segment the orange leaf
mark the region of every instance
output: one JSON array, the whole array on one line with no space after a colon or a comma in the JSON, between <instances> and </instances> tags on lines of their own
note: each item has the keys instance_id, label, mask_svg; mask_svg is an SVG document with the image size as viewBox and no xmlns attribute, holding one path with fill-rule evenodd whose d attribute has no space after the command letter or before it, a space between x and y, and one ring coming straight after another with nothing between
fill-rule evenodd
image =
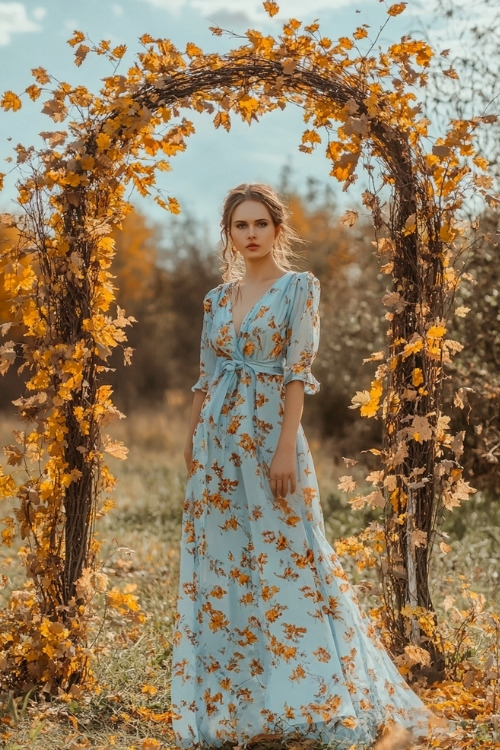
<instances>
[{"instance_id":1,"label":"orange leaf","mask_svg":"<svg viewBox=\"0 0 500 750\"><path fill-rule=\"evenodd\" d=\"M272 0L265 0L267 1L263 2L263 6L266 11L270 17L272 17L278 13L280 9L277 3Z\"/></svg>"},{"instance_id":2,"label":"orange leaf","mask_svg":"<svg viewBox=\"0 0 500 750\"><path fill-rule=\"evenodd\" d=\"M126 53L127 47L125 44L121 44L116 47L112 50L112 56L118 59L121 59L124 55Z\"/></svg>"},{"instance_id":3,"label":"orange leaf","mask_svg":"<svg viewBox=\"0 0 500 750\"><path fill-rule=\"evenodd\" d=\"M368 36L368 32L366 28L367 27L358 27L354 33L353 36L356 40L359 40Z\"/></svg>"},{"instance_id":4,"label":"orange leaf","mask_svg":"<svg viewBox=\"0 0 500 750\"><path fill-rule=\"evenodd\" d=\"M35 101L39 97L41 93L41 88L34 84L25 89L26 92L29 96L32 101Z\"/></svg>"},{"instance_id":5,"label":"orange leaf","mask_svg":"<svg viewBox=\"0 0 500 750\"><path fill-rule=\"evenodd\" d=\"M10 91L6 91L3 96L0 102L0 106L6 111L12 110L13 111L17 111L22 107L22 103L20 99L14 92Z\"/></svg>"},{"instance_id":6,"label":"orange leaf","mask_svg":"<svg viewBox=\"0 0 500 750\"><path fill-rule=\"evenodd\" d=\"M394 5L390 6L387 12L389 16L396 16L402 13L405 9L407 4L406 2L401 2L403 3L392 4Z\"/></svg>"},{"instance_id":7,"label":"orange leaf","mask_svg":"<svg viewBox=\"0 0 500 750\"><path fill-rule=\"evenodd\" d=\"M37 82L42 85L46 84L50 82L50 77L47 73L45 69L41 67L31 69L31 72Z\"/></svg>"},{"instance_id":8,"label":"orange leaf","mask_svg":"<svg viewBox=\"0 0 500 750\"><path fill-rule=\"evenodd\" d=\"M71 46L75 46L83 42L85 38L85 36L82 31L75 30L74 32L74 36L70 39L68 40L68 44Z\"/></svg>"}]
</instances>

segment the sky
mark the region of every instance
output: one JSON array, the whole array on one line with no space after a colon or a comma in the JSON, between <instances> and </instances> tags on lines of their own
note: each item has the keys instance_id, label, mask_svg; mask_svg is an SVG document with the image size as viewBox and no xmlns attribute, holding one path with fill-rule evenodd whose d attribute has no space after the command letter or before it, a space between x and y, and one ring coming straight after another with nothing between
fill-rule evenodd
<instances>
[{"instance_id":1,"label":"sky","mask_svg":"<svg viewBox=\"0 0 500 750\"><path fill-rule=\"evenodd\" d=\"M216 25L239 34L252 27L267 34L277 33L287 18L295 17L307 24L318 18L323 35L335 38L350 34L360 24L369 24L371 36L375 36L386 19L386 6L379 0L277 0L281 12L271 20L259 0L27 0L12 2L0 1L0 94L9 89L19 94L32 82L31 69L41 65L58 79L74 84L82 83L94 92L98 92L100 79L111 72L105 60L91 57L78 69L73 62L73 51L66 43L76 29L83 31L94 42L109 38L112 45L126 43L128 51L123 63L127 68L141 48L138 38L143 34L168 38L181 50L191 41L206 51L227 52L236 42L228 37L214 37L208 27ZM298 151L303 126L302 111L289 105L285 110L269 114L250 126L235 119L230 133L214 127L208 115L194 117L196 134L189 138L187 151L173 159L171 173L161 173L161 190L178 199L185 210L205 224L218 226L220 206L227 191L238 183L261 181L277 185L285 165L291 170L292 181L299 188L309 177L334 184L328 174L330 166L321 149L309 156ZM5 161L16 144L42 146L39 132L62 127L39 112L44 102L30 103L24 95L22 110L16 113L0 111L0 172L10 171L10 165ZM390 21L378 41L382 46L396 41L404 34L421 34L423 13L435 0L409 0L406 12ZM12 211L16 173L10 173L0 197L0 211ZM155 222L164 221L164 212L151 200L142 201L132 196L132 201ZM352 193L343 198L339 187L339 202L357 202L357 193ZM444 42L451 42L456 30L444 28Z\"/></svg>"}]
</instances>

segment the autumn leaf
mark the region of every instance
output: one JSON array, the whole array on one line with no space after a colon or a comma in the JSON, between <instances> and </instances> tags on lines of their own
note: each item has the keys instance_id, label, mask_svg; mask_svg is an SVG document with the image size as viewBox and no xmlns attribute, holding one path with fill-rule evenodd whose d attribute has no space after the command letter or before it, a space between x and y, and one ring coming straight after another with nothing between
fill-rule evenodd
<instances>
[{"instance_id":1,"label":"autumn leaf","mask_svg":"<svg viewBox=\"0 0 500 750\"><path fill-rule=\"evenodd\" d=\"M349 493L354 491L356 488L356 483L352 476L345 475L340 477L337 487L341 491Z\"/></svg>"},{"instance_id":2,"label":"autumn leaf","mask_svg":"<svg viewBox=\"0 0 500 750\"><path fill-rule=\"evenodd\" d=\"M42 91L42 89L38 86L34 84L25 89L25 91L28 95L32 101L36 101L39 97Z\"/></svg>"},{"instance_id":3,"label":"autumn leaf","mask_svg":"<svg viewBox=\"0 0 500 750\"><path fill-rule=\"evenodd\" d=\"M127 50L127 46L124 44L122 44L117 46L113 49L111 53L113 57L117 59L121 59L123 57Z\"/></svg>"},{"instance_id":4,"label":"autumn leaf","mask_svg":"<svg viewBox=\"0 0 500 750\"><path fill-rule=\"evenodd\" d=\"M441 339L445 334L447 329L444 325L440 324L433 324L428 330L426 335L428 339Z\"/></svg>"},{"instance_id":5,"label":"autumn leaf","mask_svg":"<svg viewBox=\"0 0 500 750\"><path fill-rule=\"evenodd\" d=\"M366 25L365 26L359 27L354 31L353 37L357 40L359 40L367 37L368 35L368 31Z\"/></svg>"},{"instance_id":6,"label":"autumn leaf","mask_svg":"<svg viewBox=\"0 0 500 750\"><path fill-rule=\"evenodd\" d=\"M169 196L168 201L168 210L172 213L176 215L180 214L181 212L181 208L179 203L177 199Z\"/></svg>"},{"instance_id":7,"label":"autumn leaf","mask_svg":"<svg viewBox=\"0 0 500 750\"><path fill-rule=\"evenodd\" d=\"M348 408L357 408L364 404L368 403L370 400L370 395L368 391L364 390L365 391L357 391L353 397L352 396L351 402L352 406Z\"/></svg>"},{"instance_id":8,"label":"autumn leaf","mask_svg":"<svg viewBox=\"0 0 500 750\"><path fill-rule=\"evenodd\" d=\"M426 532L419 529L415 529L411 534L411 543L416 547L423 547L423 548L427 547L428 541Z\"/></svg>"},{"instance_id":9,"label":"autumn leaf","mask_svg":"<svg viewBox=\"0 0 500 750\"><path fill-rule=\"evenodd\" d=\"M36 81L41 85L44 85L50 82L50 77L47 73L45 69L41 67L31 69L31 72Z\"/></svg>"},{"instance_id":10,"label":"autumn leaf","mask_svg":"<svg viewBox=\"0 0 500 750\"><path fill-rule=\"evenodd\" d=\"M339 218L339 223L349 227L351 227L355 224L358 219L358 211L348 210Z\"/></svg>"},{"instance_id":11,"label":"autumn leaf","mask_svg":"<svg viewBox=\"0 0 500 750\"><path fill-rule=\"evenodd\" d=\"M85 35L82 31L75 30L74 33L73 31L74 35L73 37L69 39L67 43L71 46L75 46L79 44L85 40Z\"/></svg>"},{"instance_id":12,"label":"autumn leaf","mask_svg":"<svg viewBox=\"0 0 500 750\"><path fill-rule=\"evenodd\" d=\"M400 14L405 10L407 4L406 2L402 2L400 3L394 4L388 8L387 13L389 15L394 17Z\"/></svg>"},{"instance_id":13,"label":"autumn leaf","mask_svg":"<svg viewBox=\"0 0 500 750\"><path fill-rule=\"evenodd\" d=\"M62 122L66 118L67 112L67 108L61 100L55 98L46 102L45 103L42 112L52 118L56 122Z\"/></svg>"},{"instance_id":14,"label":"autumn leaf","mask_svg":"<svg viewBox=\"0 0 500 750\"><path fill-rule=\"evenodd\" d=\"M427 417L416 415L413 418L410 432L413 439L417 442L422 442L432 439L433 431L432 427Z\"/></svg>"},{"instance_id":15,"label":"autumn leaf","mask_svg":"<svg viewBox=\"0 0 500 750\"><path fill-rule=\"evenodd\" d=\"M112 440L108 437L106 435L103 439L103 450L107 453L111 455L115 458L122 460L126 460L128 456L128 449L122 441Z\"/></svg>"},{"instance_id":16,"label":"autumn leaf","mask_svg":"<svg viewBox=\"0 0 500 750\"><path fill-rule=\"evenodd\" d=\"M15 93L11 91L4 92L4 94L0 102L0 106L6 111L10 110L15 111L21 109L22 103L19 97Z\"/></svg>"},{"instance_id":17,"label":"autumn leaf","mask_svg":"<svg viewBox=\"0 0 500 750\"><path fill-rule=\"evenodd\" d=\"M263 2L263 6L266 11L270 17L274 17L279 11L280 9L277 3L272 0L266 0Z\"/></svg>"},{"instance_id":18,"label":"autumn leaf","mask_svg":"<svg viewBox=\"0 0 500 750\"><path fill-rule=\"evenodd\" d=\"M424 381L423 373L421 369L422 368L415 368L412 373L412 384L416 387L420 386Z\"/></svg>"},{"instance_id":19,"label":"autumn leaf","mask_svg":"<svg viewBox=\"0 0 500 750\"><path fill-rule=\"evenodd\" d=\"M75 52L75 64L79 67L81 66L90 51L90 47L88 45L80 44Z\"/></svg>"}]
</instances>

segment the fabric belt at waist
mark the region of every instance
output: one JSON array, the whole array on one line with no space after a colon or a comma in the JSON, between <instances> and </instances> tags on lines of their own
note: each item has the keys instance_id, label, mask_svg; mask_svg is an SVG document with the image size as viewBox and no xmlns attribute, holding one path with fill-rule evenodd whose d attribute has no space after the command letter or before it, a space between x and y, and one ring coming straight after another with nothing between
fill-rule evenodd
<instances>
[{"instance_id":1,"label":"fabric belt at waist","mask_svg":"<svg viewBox=\"0 0 500 750\"><path fill-rule=\"evenodd\" d=\"M250 374L253 380L259 373L270 374L283 374L283 365L279 362L275 360L265 362L237 357L230 359L218 359L214 376L214 380L218 381L215 390L211 393L207 411L206 418L212 417L216 422L219 418L226 396L234 390L237 384L239 375L242 372Z\"/></svg>"}]
</instances>

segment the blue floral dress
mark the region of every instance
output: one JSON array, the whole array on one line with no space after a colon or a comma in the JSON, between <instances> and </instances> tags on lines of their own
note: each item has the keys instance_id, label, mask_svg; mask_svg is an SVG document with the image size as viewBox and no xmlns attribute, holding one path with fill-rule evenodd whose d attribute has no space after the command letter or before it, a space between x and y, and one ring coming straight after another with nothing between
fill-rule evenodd
<instances>
[{"instance_id":1,"label":"blue floral dress","mask_svg":"<svg viewBox=\"0 0 500 750\"><path fill-rule=\"evenodd\" d=\"M227 741L240 745L256 734L298 732L341 748L373 742L385 722L396 722L425 734L430 715L397 671L358 604L337 557L326 540L314 467L302 427L297 436L297 490L285 499L276 500L269 489L268 470L279 438L285 384L297 379L304 382L306 394L318 391L318 383L310 372L319 339L319 283L312 274L289 272L279 278L246 315L237 336L232 320L230 284L223 284L207 294L204 304L200 378L193 388L207 391L193 441L193 461L184 506L179 593L172 667L173 730L179 747L220 745Z\"/></svg>"}]
</instances>

